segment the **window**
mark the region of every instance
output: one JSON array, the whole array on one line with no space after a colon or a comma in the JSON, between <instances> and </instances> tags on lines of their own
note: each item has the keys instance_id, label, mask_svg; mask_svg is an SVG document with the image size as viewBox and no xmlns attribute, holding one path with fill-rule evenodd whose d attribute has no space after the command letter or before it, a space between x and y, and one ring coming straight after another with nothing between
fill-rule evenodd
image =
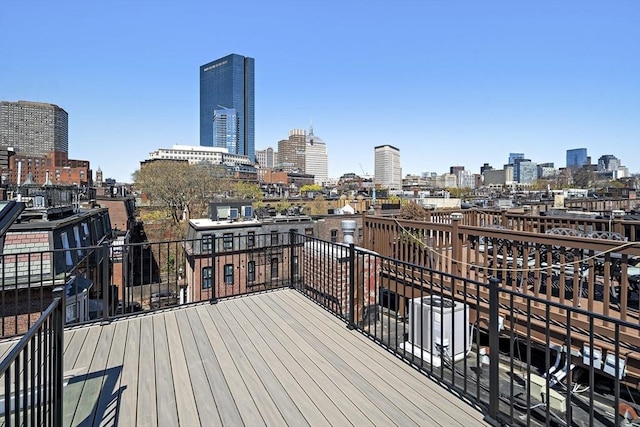
<instances>
[{"instance_id":1,"label":"window","mask_svg":"<svg viewBox=\"0 0 640 427\"><path fill-rule=\"evenodd\" d=\"M60 236L61 238L62 247L68 250L65 253L66 265L69 266L73 266L73 262L71 253L68 249L70 249L68 236L66 232L62 232Z\"/></svg>"},{"instance_id":2,"label":"window","mask_svg":"<svg viewBox=\"0 0 640 427\"><path fill-rule=\"evenodd\" d=\"M203 253L207 252L211 252L212 244L212 236L210 235L206 236L203 236L202 243L202 251Z\"/></svg>"},{"instance_id":3,"label":"window","mask_svg":"<svg viewBox=\"0 0 640 427\"><path fill-rule=\"evenodd\" d=\"M272 278L276 278L279 276L278 265L278 258L272 258L271 261L271 276Z\"/></svg>"},{"instance_id":4,"label":"window","mask_svg":"<svg viewBox=\"0 0 640 427\"><path fill-rule=\"evenodd\" d=\"M254 282L255 280L255 261L249 261L247 265L247 278L248 282Z\"/></svg>"},{"instance_id":5,"label":"window","mask_svg":"<svg viewBox=\"0 0 640 427\"><path fill-rule=\"evenodd\" d=\"M271 245L277 245L278 243L278 232L276 231L272 231L271 234Z\"/></svg>"},{"instance_id":6,"label":"window","mask_svg":"<svg viewBox=\"0 0 640 427\"><path fill-rule=\"evenodd\" d=\"M223 236L223 248L226 250L233 249L233 233L224 233Z\"/></svg>"},{"instance_id":7,"label":"window","mask_svg":"<svg viewBox=\"0 0 640 427\"><path fill-rule=\"evenodd\" d=\"M330 233L331 233L331 236L330 241L333 243L337 242L338 230L336 229L332 229Z\"/></svg>"},{"instance_id":8,"label":"window","mask_svg":"<svg viewBox=\"0 0 640 427\"><path fill-rule=\"evenodd\" d=\"M229 285L233 285L234 281L234 268L233 264L225 264L224 267L224 280L225 284Z\"/></svg>"},{"instance_id":9,"label":"window","mask_svg":"<svg viewBox=\"0 0 640 427\"><path fill-rule=\"evenodd\" d=\"M362 228L358 228L358 240L361 241L362 241L363 237L363 230Z\"/></svg>"},{"instance_id":10,"label":"window","mask_svg":"<svg viewBox=\"0 0 640 427\"><path fill-rule=\"evenodd\" d=\"M253 231L249 231L247 237L247 246L250 247L254 247L255 245L255 232Z\"/></svg>"},{"instance_id":11,"label":"window","mask_svg":"<svg viewBox=\"0 0 640 427\"><path fill-rule=\"evenodd\" d=\"M76 245L77 249L82 247L82 242L81 244L79 225L78 227L77 225L73 227L74 235L76 241ZM78 249L77 253L79 257L83 257L83 253L82 249Z\"/></svg>"},{"instance_id":12,"label":"window","mask_svg":"<svg viewBox=\"0 0 640 427\"><path fill-rule=\"evenodd\" d=\"M202 289L210 289L212 286L212 280L211 276L212 272L212 268L210 267L206 267L202 268Z\"/></svg>"},{"instance_id":13,"label":"window","mask_svg":"<svg viewBox=\"0 0 640 427\"><path fill-rule=\"evenodd\" d=\"M313 228L306 228L305 231L305 235L308 236L313 236L314 232Z\"/></svg>"}]
</instances>

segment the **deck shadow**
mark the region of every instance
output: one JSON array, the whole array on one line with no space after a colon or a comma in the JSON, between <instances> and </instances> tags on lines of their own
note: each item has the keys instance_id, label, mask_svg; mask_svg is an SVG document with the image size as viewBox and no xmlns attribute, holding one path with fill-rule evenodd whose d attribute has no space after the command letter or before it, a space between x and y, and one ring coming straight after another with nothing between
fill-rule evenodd
<instances>
[{"instance_id":1,"label":"deck shadow","mask_svg":"<svg viewBox=\"0 0 640 427\"><path fill-rule=\"evenodd\" d=\"M126 385L120 387L116 389L122 370L122 365L89 373L87 375L74 378L68 383L71 384L78 382L102 379L102 386L95 398L92 410L85 418L73 424L78 427L101 426L117 426L121 398L122 392L126 389Z\"/></svg>"}]
</instances>

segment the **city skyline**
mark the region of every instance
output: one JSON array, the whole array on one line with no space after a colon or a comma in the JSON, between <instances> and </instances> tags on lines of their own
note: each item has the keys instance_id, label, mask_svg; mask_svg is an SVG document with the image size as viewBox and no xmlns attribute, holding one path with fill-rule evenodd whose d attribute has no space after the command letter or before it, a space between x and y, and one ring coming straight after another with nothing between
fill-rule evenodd
<instances>
[{"instance_id":1,"label":"city skyline","mask_svg":"<svg viewBox=\"0 0 640 427\"><path fill-rule=\"evenodd\" d=\"M0 41L0 100L32 100L56 104L69 113L69 151L73 157L88 159L107 176L126 182L151 150L176 144L199 145L198 82L196 67L233 52L256 58L256 149L273 148L288 130L313 122L325 141L330 154L329 176L335 178L346 172L374 171L373 147L388 144L401 149L403 175L428 171L445 172L450 165L463 165L475 172L485 163L501 168L509 152L524 152L531 161L564 166L567 148L585 147L593 160L612 153L633 173L640 172L640 75L640 3L627 1L593 2L400 2L347 2L337 15L325 2L269 3L241 1L236 5L253 33L233 32L236 37L212 44L200 34L212 6L196 2L164 2L151 9L143 3L121 3L118 8L97 1L79 8L75 2L19 2L10 0L0 3L0 23L5 31ZM29 28L35 25L68 41L65 50L52 52ZM234 21L219 20L217 32L233 31ZM313 17L311 29L299 16Z\"/></svg>"}]
</instances>

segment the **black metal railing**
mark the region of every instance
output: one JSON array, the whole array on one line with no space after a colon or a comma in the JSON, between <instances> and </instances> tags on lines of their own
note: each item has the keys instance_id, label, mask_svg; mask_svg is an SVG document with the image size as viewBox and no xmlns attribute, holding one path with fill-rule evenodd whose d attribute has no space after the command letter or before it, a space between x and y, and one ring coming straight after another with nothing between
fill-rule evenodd
<instances>
[{"instance_id":1,"label":"black metal railing","mask_svg":"<svg viewBox=\"0 0 640 427\"><path fill-rule=\"evenodd\" d=\"M634 384L638 383L640 346L640 325L519 292L497 278L491 278L488 283L470 280L380 255L351 245L331 243L305 236L297 236L299 242L294 248L304 262L300 277L294 284L297 289L346 322L347 327L356 329L440 383L464 399L478 406L493 421L508 425L618 425L622 418L631 423L637 408L638 394ZM586 321L591 326L586 330L580 326Z\"/></svg>"},{"instance_id":2,"label":"black metal railing","mask_svg":"<svg viewBox=\"0 0 640 427\"><path fill-rule=\"evenodd\" d=\"M486 413L488 418L509 425L543 425L552 424L617 425L619 414L626 404L633 409L637 396L632 390L640 378L640 325L518 291L510 282L509 277L497 274L487 281L477 281L385 256L348 244L332 243L291 231L286 233L209 235L198 239L95 247L93 264L77 271L95 280L93 297L106 307L90 321L106 321L115 316L206 301L214 303L221 299L287 287L294 288L346 322L347 327L360 332ZM458 271L458 265L452 261L449 271ZM625 416L630 420L635 412L627 411Z\"/></svg>"},{"instance_id":3,"label":"black metal railing","mask_svg":"<svg viewBox=\"0 0 640 427\"><path fill-rule=\"evenodd\" d=\"M0 363L0 380L4 387L0 409L6 427L23 425L40 426L61 426L63 419L63 334L65 310L65 293L62 287L54 290L54 300Z\"/></svg>"}]
</instances>

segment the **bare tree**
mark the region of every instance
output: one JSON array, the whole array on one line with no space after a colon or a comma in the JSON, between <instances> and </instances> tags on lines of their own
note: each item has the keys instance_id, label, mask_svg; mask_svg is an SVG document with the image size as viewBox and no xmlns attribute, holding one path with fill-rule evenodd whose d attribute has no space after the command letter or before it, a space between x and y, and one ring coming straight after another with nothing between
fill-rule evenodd
<instances>
[{"instance_id":1,"label":"bare tree","mask_svg":"<svg viewBox=\"0 0 640 427\"><path fill-rule=\"evenodd\" d=\"M426 215L426 211L423 207L418 204L413 202L410 202L403 205L400 210L398 217L403 219L418 220L424 220Z\"/></svg>"},{"instance_id":2,"label":"bare tree","mask_svg":"<svg viewBox=\"0 0 640 427\"><path fill-rule=\"evenodd\" d=\"M184 214L188 220L194 212L199 215L206 212L208 201L218 195L223 194L231 188L230 178L223 166L201 163L192 165L182 161L162 160L151 162L146 164L133 174L134 185L135 189L143 193L155 204L166 208L169 212L173 223L178 224L182 221Z\"/></svg>"}]
</instances>

